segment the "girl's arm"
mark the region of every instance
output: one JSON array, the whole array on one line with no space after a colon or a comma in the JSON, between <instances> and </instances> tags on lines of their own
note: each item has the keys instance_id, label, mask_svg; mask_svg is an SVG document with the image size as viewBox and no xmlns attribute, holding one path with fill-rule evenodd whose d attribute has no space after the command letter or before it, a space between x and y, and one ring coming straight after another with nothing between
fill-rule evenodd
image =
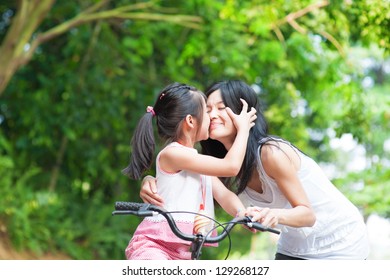
<instances>
[{"instance_id":1,"label":"girl's arm","mask_svg":"<svg viewBox=\"0 0 390 280\"><path fill-rule=\"evenodd\" d=\"M236 194L231 191L225 187L225 185L216 177L212 177L212 185L213 197L224 210L233 217L237 215L244 215L245 211L244 206Z\"/></svg>"},{"instance_id":2,"label":"girl's arm","mask_svg":"<svg viewBox=\"0 0 390 280\"><path fill-rule=\"evenodd\" d=\"M177 172L181 170L186 170L191 172L213 176L227 177L236 176L241 168L242 163L245 156L250 128L255 124L253 122L256 118L256 111L253 107L250 112L247 112L247 104L243 99L243 108L240 115L235 115L229 108L225 108L232 119L237 129L237 133L233 144L224 158L218 158L206 155L198 154L179 148L170 148L161 153L160 160L160 165L166 172Z\"/></svg>"},{"instance_id":3,"label":"girl's arm","mask_svg":"<svg viewBox=\"0 0 390 280\"><path fill-rule=\"evenodd\" d=\"M314 225L316 218L306 194L297 175L300 163L299 155L289 146L281 142L280 147L276 147L272 145L264 145L261 151L261 159L266 173L275 180L280 190L288 200L292 207L291 209L274 209L253 207L253 212L250 213L254 220L258 221L266 226L273 226L280 224L295 227L309 227Z\"/></svg>"},{"instance_id":4,"label":"girl's arm","mask_svg":"<svg viewBox=\"0 0 390 280\"><path fill-rule=\"evenodd\" d=\"M212 177L212 187L213 197L224 210L233 217L237 215L244 215L245 213L244 205L242 203L235 193L226 188L224 184L216 177ZM142 200L146 203L157 205L162 207L164 202L161 196L157 193L156 178L152 176L148 175L143 180L141 185L140 196Z\"/></svg>"}]
</instances>

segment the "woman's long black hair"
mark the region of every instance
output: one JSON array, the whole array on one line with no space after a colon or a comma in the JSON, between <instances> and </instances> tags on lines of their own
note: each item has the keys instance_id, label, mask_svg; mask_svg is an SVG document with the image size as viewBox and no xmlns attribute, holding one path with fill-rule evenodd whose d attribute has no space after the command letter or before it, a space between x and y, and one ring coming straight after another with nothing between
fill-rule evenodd
<instances>
[{"instance_id":1,"label":"woman's long black hair","mask_svg":"<svg viewBox=\"0 0 390 280\"><path fill-rule=\"evenodd\" d=\"M241 193L247 185L250 179L252 174L256 169L257 163L259 159L258 149L260 141L268 136L268 125L262 111L261 105L257 95L253 88L244 82L237 80L230 80L218 82L208 87L205 93L207 97L216 90L220 90L223 102L228 107L236 114L240 113L243 105L240 98L245 100L248 104L248 110L253 106L256 110L257 119L255 121L255 125L250 130L246 152L243 163L238 175L234 178L220 178L229 189L234 185L238 185L236 193ZM220 158L225 157L227 151L221 142L211 139L201 141L202 153Z\"/></svg>"}]
</instances>

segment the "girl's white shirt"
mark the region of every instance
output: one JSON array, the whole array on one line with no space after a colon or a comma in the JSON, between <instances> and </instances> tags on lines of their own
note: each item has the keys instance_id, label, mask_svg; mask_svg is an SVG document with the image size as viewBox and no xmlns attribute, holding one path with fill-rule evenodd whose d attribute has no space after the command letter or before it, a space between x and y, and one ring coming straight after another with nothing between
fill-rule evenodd
<instances>
[{"instance_id":1,"label":"girl's white shirt","mask_svg":"<svg viewBox=\"0 0 390 280\"><path fill-rule=\"evenodd\" d=\"M212 188L211 177L183 170L176 173L168 173L161 169L159 162L161 152L167 149L174 148L178 148L189 151L195 154L199 152L194 148L190 148L175 142L169 144L158 154L156 162L156 171L157 187L159 195L164 199L164 208L169 211L179 211L198 212L200 204L202 203L202 188L204 192L206 215L213 219L214 219L214 202L212 192ZM174 213L173 216L176 221L187 223L193 223L194 219L194 214L186 213ZM152 221L160 221L166 219L161 215L144 218Z\"/></svg>"},{"instance_id":2,"label":"girl's white shirt","mask_svg":"<svg viewBox=\"0 0 390 280\"><path fill-rule=\"evenodd\" d=\"M316 162L304 154L287 142L284 142L290 145L298 154L301 160L301 166L297 175L308 197L316 217L316 221L313 227L303 227L297 228L286 226L281 226L282 231L278 243L278 252L286 255L299 257L307 259L367 259L369 252L369 244L367 230L362 216L359 211L331 182L326 176ZM278 187L275 181L267 175L259 158L257 164L257 169L262 182L263 193L259 193L248 187L242 192L239 196L245 206L253 206L288 209L292 207Z\"/></svg>"}]
</instances>

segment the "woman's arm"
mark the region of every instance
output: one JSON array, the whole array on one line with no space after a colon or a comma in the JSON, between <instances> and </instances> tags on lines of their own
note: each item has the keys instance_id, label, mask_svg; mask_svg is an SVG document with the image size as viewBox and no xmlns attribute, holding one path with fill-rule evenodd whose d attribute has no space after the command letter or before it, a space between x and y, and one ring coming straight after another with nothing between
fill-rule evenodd
<instances>
[{"instance_id":1,"label":"woman's arm","mask_svg":"<svg viewBox=\"0 0 390 280\"><path fill-rule=\"evenodd\" d=\"M143 180L142 179L140 194L141 199L146 203L153 204L157 206L163 207L164 202L162 197L157 193L156 178L152 176L148 175L149 176L145 176Z\"/></svg>"},{"instance_id":2,"label":"woman's arm","mask_svg":"<svg viewBox=\"0 0 390 280\"><path fill-rule=\"evenodd\" d=\"M306 194L297 175L297 171L299 170L300 160L299 156L291 147L281 142L279 148L272 145L264 145L261 151L261 158L265 172L272 178L275 180L279 188L291 205L292 209L281 209L255 208L253 212L250 213L256 221L262 222L265 226L273 226L280 224L295 227L309 227L314 225L316 218Z\"/></svg>"}]
</instances>

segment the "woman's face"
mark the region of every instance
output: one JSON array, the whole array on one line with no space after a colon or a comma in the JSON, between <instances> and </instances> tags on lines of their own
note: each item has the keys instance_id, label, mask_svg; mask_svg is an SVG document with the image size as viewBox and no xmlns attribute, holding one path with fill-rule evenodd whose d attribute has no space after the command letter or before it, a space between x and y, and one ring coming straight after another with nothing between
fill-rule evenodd
<instances>
[{"instance_id":1,"label":"woman's face","mask_svg":"<svg viewBox=\"0 0 390 280\"><path fill-rule=\"evenodd\" d=\"M216 90L208 96L207 103L207 111L209 115L210 119L209 136L211 139L219 141L226 146L230 146L234 141L237 131L231 119L227 113L225 104L223 102L220 90Z\"/></svg>"}]
</instances>

